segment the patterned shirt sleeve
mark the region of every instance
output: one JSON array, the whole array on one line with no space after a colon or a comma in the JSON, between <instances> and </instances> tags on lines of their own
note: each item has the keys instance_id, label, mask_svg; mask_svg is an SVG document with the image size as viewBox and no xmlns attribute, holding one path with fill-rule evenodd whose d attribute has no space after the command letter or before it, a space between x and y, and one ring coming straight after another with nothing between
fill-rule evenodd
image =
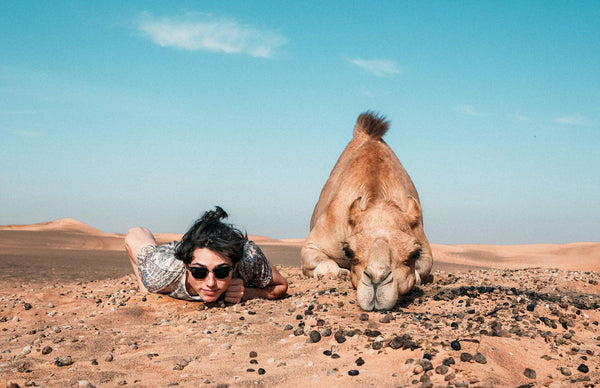
<instances>
[{"instance_id":1,"label":"patterned shirt sleeve","mask_svg":"<svg viewBox=\"0 0 600 388\"><path fill-rule=\"evenodd\" d=\"M258 245L257 245L252 241L247 241L244 248L243 256L238 264L237 271L239 276L244 282L245 287L265 288L272 281L271 265Z\"/></svg>"},{"instance_id":2,"label":"patterned shirt sleeve","mask_svg":"<svg viewBox=\"0 0 600 388\"><path fill-rule=\"evenodd\" d=\"M144 285L149 292L158 293L168 293L172 291L177 281L186 273L183 264L180 260L175 259L174 253L177 242L176 241L159 246L148 246L143 248L137 257L138 271Z\"/></svg>"}]
</instances>

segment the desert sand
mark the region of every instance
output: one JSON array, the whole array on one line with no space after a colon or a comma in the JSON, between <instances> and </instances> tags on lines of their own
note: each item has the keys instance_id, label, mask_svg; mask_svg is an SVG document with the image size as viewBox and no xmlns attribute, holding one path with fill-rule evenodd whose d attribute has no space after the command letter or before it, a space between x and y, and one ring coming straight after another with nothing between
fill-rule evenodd
<instances>
[{"instance_id":1,"label":"desert sand","mask_svg":"<svg viewBox=\"0 0 600 388\"><path fill-rule=\"evenodd\" d=\"M105 233L70 218L41 224L0 226L0 385L5 386L82 387L124 386L145 387L351 386L396 387L482 387L505 386L551 387L600 385L600 243L509 246L433 244L434 259L433 280L406 295L392 311L363 313L355 303L355 293L348 281L336 279L309 279L302 277L299 269L301 240L279 240L251 235L291 284L286 297L278 301L252 300L236 305L194 303L138 292L123 245L123 234ZM158 234L159 242L177 240L180 234Z\"/></svg>"}]
</instances>

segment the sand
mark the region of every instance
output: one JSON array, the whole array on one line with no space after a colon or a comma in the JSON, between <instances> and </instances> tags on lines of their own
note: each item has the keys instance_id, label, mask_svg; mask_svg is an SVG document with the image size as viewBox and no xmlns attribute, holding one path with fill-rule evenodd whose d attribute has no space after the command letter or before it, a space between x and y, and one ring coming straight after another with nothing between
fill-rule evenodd
<instances>
[{"instance_id":1,"label":"sand","mask_svg":"<svg viewBox=\"0 0 600 388\"><path fill-rule=\"evenodd\" d=\"M123 246L123 236L98 230L74 220L66 219L42 224L0 227L0 385L5 386L130 386L141 387L356 386L392 387L401 386L512 386L600 386L600 243L577 243L561 245L496 246L470 245L434 245L434 281L411 292L390 312L364 312L355 304L355 293L349 282L335 279L308 279L300 276L299 255L302 240L279 240L251 235L291 284L286 298L276 301L254 300L236 305L210 305L175 300L163 295L138 293ZM181 237L175 234L158 234L159 243Z\"/></svg>"}]
</instances>

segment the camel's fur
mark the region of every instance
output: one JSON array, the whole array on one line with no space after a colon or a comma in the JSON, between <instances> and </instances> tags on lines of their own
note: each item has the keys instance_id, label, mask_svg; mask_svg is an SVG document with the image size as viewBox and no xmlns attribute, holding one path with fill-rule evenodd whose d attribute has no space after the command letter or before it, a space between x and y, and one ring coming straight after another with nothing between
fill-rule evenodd
<instances>
[{"instance_id":1,"label":"camel's fur","mask_svg":"<svg viewBox=\"0 0 600 388\"><path fill-rule=\"evenodd\" d=\"M423 231L422 213L417 192L410 178L394 153L381 138L388 130L388 121L370 112L360 114L355 127L353 137L336 163L321 193L311 219L311 231L302 249L301 255L303 273L307 276L331 275L337 276L349 274L353 285L357 290L359 305L365 310L393 308L398 297L428 278L433 263L430 245Z\"/></svg>"}]
</instances>

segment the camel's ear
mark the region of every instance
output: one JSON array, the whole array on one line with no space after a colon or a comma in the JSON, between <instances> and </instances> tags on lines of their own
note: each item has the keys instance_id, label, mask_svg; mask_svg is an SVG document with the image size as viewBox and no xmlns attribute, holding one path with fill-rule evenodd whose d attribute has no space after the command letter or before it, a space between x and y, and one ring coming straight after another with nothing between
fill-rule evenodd
<instances>
[{"instance_id":1,"label":"camel's ear","mask_svg":"<svg viewBox=\"0 0 600 388\"><path fill-rule=\"evenodd\" d=\"M349 220L348 220L351 227L355 226L359 216L366 208L366 202L363 198L362 196L358 196L353 202L350 207L349 212Z\"/></svg>"},{"instance_id":2,"label":"camel's ear","mask_svg":"<svg viewBox=\"0 0 600 388\"><path fill-rule=\"evenodd\" d=\"M422 214L421 207L417 199L411 196L408 196L408 207L406 211L409 222L412 228L418 225L420 219Z\"/></svg>"}]
</instances>

